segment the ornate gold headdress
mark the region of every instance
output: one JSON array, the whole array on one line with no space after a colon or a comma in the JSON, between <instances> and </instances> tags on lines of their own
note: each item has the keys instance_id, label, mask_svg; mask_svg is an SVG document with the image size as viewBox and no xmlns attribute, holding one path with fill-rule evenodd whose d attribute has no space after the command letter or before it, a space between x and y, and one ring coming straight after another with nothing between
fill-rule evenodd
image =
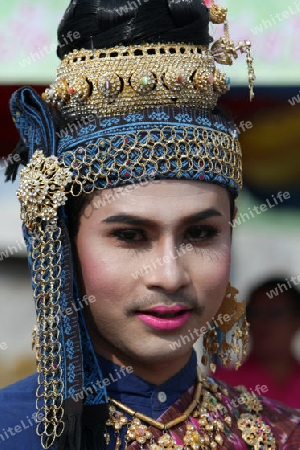
<instances>
[{"instance_id":1,"label":"ornate gold headdress","mask_svg":"<svg viewBox=\"0 0 300 450\"><path fill-rule=\"evenodd\" d=\"M250 94L253 99L253 84L255 79L251 54L251 43L240 41L237 46L230 38L226 18L227 9L213 4L210 9L210 21L219 24L224 23L224 36L215 42L212 47L182 44L148 44L116 47L98 50L76 50L66 55L58 69L56 81L45 92L43 96L47 102L58 106L63 116L76 119L92 114L103 117L131 112L158 106L185 106L207 110L214 110L219 96L227 92L230 87L230 78L215 67L215 62L224 65L231 65L234 58L238 58L238 51L246 54Z\"/></svg>"}]
</instances>

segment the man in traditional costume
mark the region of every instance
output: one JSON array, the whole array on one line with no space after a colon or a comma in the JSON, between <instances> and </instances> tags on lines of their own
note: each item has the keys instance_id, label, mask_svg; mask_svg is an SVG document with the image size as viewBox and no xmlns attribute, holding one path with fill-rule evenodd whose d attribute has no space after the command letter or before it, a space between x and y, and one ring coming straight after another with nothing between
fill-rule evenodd
<instances>
[{"instance_id":1,"label":"man in traditional costume","mask_svg":"<svg viewBox=\"0 0 300 450\"><path fill-rule=\"evenodd\" d=\"M56 81L41 98L30 88L21 88L12 96L11 109L21 140L16 150L25 166L18 191L32 277L37 322L33 337L37 358L37 374L0 391L1 449L54 449L58 450L139 449L163 450L234 449L298 449L300 442L300 413L240 388L232 388L203 375L198 368L193 343L203 335L203 362L212 368L216 353L228 364L232 349L238 357L245 354L249 326L243 316L245 304L236 301L237 290L229 284L231 222L235 213L234 201L242 185L241 153L236 126L216 108L218 97L229 89L230 81L214 64L230 64L240 51L246 53L251 93L254 77L249 41L233 44L229 37L225 9L201 0L139 0L135 2L99 0L72 0L59 27L58 38L62 43L69 32L81 37L58 47L61 62ZM225 25L225 34L210 47L209 20ZM7 171L8 178L15 179L16 165Z\"/></svg>"}]
</instances>

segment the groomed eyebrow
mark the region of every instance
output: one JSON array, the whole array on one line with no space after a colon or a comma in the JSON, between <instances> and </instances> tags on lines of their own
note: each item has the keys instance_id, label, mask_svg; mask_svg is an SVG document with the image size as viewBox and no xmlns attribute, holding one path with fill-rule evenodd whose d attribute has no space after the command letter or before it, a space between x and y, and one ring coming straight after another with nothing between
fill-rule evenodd
<instances>
[{"instance_id":1,"label":"groomed eyebrow","mask_svg":"<svg viewBox=\"0 0 300 450\"><path fill-rule=\"evenodd\" d=\"M146 218L142 218L138 216L127 214L121 213L123 214L118 214L110 216L103 220L102 223L111 224L126 224L138 226L150 226L157 225L157 221L152 219ZM221 212L214 208L209 208L202 211L189 215L185 216L180 219L180 222L193 222L202 221L208 218L222 216Z\"/></svg>"}]
</instances>

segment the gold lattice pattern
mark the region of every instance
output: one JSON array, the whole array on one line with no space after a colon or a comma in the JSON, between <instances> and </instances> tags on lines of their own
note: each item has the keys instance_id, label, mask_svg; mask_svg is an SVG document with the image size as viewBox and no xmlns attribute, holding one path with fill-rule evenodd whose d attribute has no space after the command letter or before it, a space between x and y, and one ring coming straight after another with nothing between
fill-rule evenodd
<instances>
[{"instance_id":1,"label":"gold lattice pattern","mask_svg":"<svg viewBox=\"0 0 300 450\"><path fill-rule=\"evenodd\" d=\"M63 417L64 413L63 404L64 382L62 377L60 331L60 318L61 258L61 228L52 226L43 230L40 227L38 235L32 237L32 245L34 296L37 314L37 324L34 335L34 344L36 348L36 354L38 378L38 387L36 393L36 404L38 421L37 428L37 433L41 438L41 444L44 449L50 448L56 439L61 436L64 430L64 424Z\"/></svg>"},{"instance_id":2,"label":"gold lattice pattern","mask_svg":"<svg viewBox=\"0 0 300 450\"><path fill-rule=\"evenodd\" d=\"M91 192L96 188L100 189L119 185L132 180L138 181L146 178L151 167L153 171L152 175L171 177L172 172L175 178L184 178L181 172L199 174L200 181L204 178L204 174L219 175L236 183L241 189L242 185L242 156L239 141L224 132L189 126L178 128L170 126L166 126L159 129L143 130L136 133L128 133L124 135L115 135L110 139L104 139L96 144L90 144L85 147L79 147L74 151L63 153L62 162L68 170L73 171L73 181L69 191L74 195L78 195L83 192Z\"/></svg>"}]
</instances>

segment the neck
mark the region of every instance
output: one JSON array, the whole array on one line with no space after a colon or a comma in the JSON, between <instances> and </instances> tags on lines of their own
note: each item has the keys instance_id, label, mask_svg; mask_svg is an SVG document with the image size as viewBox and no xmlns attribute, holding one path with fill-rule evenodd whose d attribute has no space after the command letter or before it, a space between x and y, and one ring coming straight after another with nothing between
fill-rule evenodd
<instances>
[{"instance_id":1,"label":"neck","mask_svg":"<svg viewBox=\"0 0 300 450\"><path fill-rule=\"evenodd\" d=\"M189 361L192 351L180 358L175 359L171 361L166 358L165 357L163 362L145 361L138 361L119 354L116 352L107 352L100 349L96 349L97 353L116 364L132 368L135 375L136 375L147 382L158 386L164 383L178 373Z\"/></svg>"}]
</instances>

